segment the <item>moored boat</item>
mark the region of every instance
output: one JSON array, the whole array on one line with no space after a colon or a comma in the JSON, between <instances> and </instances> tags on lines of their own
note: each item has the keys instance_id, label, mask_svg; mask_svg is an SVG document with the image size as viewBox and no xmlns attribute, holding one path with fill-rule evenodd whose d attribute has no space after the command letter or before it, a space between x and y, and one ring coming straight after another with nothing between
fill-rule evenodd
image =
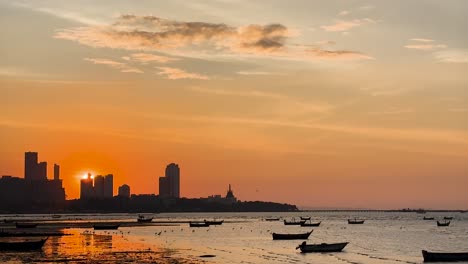
<instances>
[{"instance_id":1,"label":"moored boat","mask_svg":"<svg viewBox=\"0 0 468 264\"><path fill-rule=\"evenodd\" d=\"M17 223L19 222L15 223L17 229L18 228L35 228L39 225L36 223Z\"/></svg>"},{"instance_id":2,"label":"moored boat","mask_svg":"<svg viewBox=\"0 0 468 264\"><path fill-rule=\"evenodd\" d=\"M120 225L118 224L94 224L93 226L94 230L116 230L118 229Z\"/></svg>"},{"instance_id":3,"label":"moored boat","mask_svg":"<svg viewBox=\"0 0 468 264\"><path fill-rule=\"evenodd\" d=\"M437 226L442 227L449 226L450 225L450 221L446 221L440 222L442 221L437 221Z\"/></svg>"},{"instance_id":4,"label":"moored boat","mask_svg":"<svg viewBox=\"0 0 468 264\"><path fill-rule=\"evenodd\" d=\"M348 224L364 224L365 220L352 219L348 219Z\"/></svg>"},{"instance_id":5,"label":"moored boat","mask_svg":"<svg viewBox=\"0 0 468 264\"><path fill-rule=\"evenodd\" d=\"M205 222L189 222L189 226L192 227L209 227L210 225L209 223Z\"/></svg>"},{"instance_id":6,"label":"moored boat","mask_svg":"<svg viewBox=\"0 0 468 264\"><path fill-rule=\"evenodd\" d=\"M299 245L296 249L300 249L302 253L307 253L318 252L316 253L323 252L339 252L343 250L349 242L339 243L335 243L329 244L325 243L317 244L308 244L307 245L305 241L303 243Z\"/></svg>"},{"instance_id":7,"label":"moored boat","mask_svg":"<svg viewBox=\"0 0 468 264\"><path fill-rule=\"evenodd\" d=\"M301 216L300 219L302 220L306 220L306 221L311 219L311 217L307 217Z\"/></svg>"},{"instance_id":8,"label":"moored boat","mask_svg":"<svg viewBox=\"0 0 468 264\"><path fill-rule=\"evenodd\" d=\"M301 227L316 227L320 226L321 222L311 222L310 219L307 223L307 221L303 223L300 224Z\"/></svg>"},{"instance_id":9,"label":"moored boat","mask_svg":"<svg viewBox=\"0 0 468 264\"><path fill-rule=\"evenodd\" d=\"M265 221L278 221L281 219L279 218L271 217L273 218L265 218Z\"/></svg>"},{"instance_id":10,"label":"moored boat","mask_svg":"<svg viewBox=\"0 0 468 264\"><path fill-rule=\"evenodd\" d=\"M225 220L205 220L203 221L209 225L222 225L224 221Z\"/></svg>"},{"instance_id":11,"label":"moored boat","mask_svg":"<svg viewBox=\"0 0 468 264\"><path fill-rule=\"evenodd\" d=\"M0 244L0 251L24 251L37 250L41 249L47 240L47 238L45 239L36 240L16 241L1 241Z\"/></svg>"},{"instance_id":12,"label":"moored boat","mask_svg":"<svg viewBox=\"0 0 468 264\"><path fill-rule=\"evenodd\" d=\"M290 220L292 221L284 220L284 225L302 225L300 224L305 223L305 220L296 221L295 219Z\"/></svg>"},{"instance_id":13,"label":"moored boat","mask_svg":"<svg viewBox=\"0 0 468 264\"><path fill-rule=\"evenodd\" d=\"M432 217L424 217L423 220L433 220L436 218Z\"/></svg>"},{"instance_id":14,"label":"moored boat","mask_svg":"<svg viewBox=\"0 0 468 264\"><path fill-rule=\"evenodd\" d=\"M444 220L452 220L454 218L452 217L444 217Z\"/></svg>"},{"instance_id":15,"label":"moored boat","mask_svg":"<svg viewBox=\"0 0 468 264\"><path fill-rule=\"evenodd\" d=\"M454 253L446 252L431 252L424 250L422 250L422 254L423 256L424 262L453 262L464 261L468 261L468 252L458 252Z\"/></svg>"},{"instance_id":16,"label":"moored boat","mask_svg":"<svg viewBox=\"0 0 468 264\"><path fill-rule=\"evenodd\" d=\"M273 239L274 240L287 240L304 239L308 239L308 238L313 231L312 229L311 231L306 233L290 234L286 234L272 233Z\"/></svg>"},{"instance_id":17,"label":"moored boat","mask_svg":"<svg viewBox=\"0 0 468 264\"><path fill-rule=\"evenodd\" d=\"M146 217L143 215L139 215L137 219L137 222L142 223L147 223L152 222L153 218L154 217Z\"/></svg>"}]
</instances>

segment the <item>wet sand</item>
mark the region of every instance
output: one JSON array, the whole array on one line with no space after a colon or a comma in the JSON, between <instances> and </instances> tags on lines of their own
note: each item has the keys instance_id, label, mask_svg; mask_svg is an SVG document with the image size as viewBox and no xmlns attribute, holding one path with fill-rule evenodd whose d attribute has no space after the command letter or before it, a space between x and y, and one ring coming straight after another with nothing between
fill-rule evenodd
<instances>
[{"instance_id":1,"label":"wet sand","mask_svg":"<svg viewBox=\"0 0 468 264\"><path fill-rule=\"evenodd\" d=\"M185 254L175 250L160 248L142 243L131 241L127 238L124 232L118 231L95 231L87 230L71 229L65 231L66 236L54 237L49 238L41 251L27 252L1 252L0 257L0 263L206 263L203 259ZM20 238L23 239L39 239L37 238ZM0 238L3 240L8 238Z\"/></svg>"}]
</instances>

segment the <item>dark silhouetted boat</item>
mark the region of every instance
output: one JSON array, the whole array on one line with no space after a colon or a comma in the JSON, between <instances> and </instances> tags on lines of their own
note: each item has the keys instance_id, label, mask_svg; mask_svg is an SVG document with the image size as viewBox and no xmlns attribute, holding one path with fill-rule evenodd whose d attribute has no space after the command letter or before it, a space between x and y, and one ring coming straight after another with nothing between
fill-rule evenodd
<instances>
[{"instance_id":1,"label":"dark silhouetted boat","mask_svg":"<svg viewBox=\"0 0 468 264\"><path fill-rule=\"evenodd\" d=\"M328 243L314 244L308 244L307 245L305 241L303 243L299 245L296 249L300 249L302 253L308 253L317 252L315 253L324 252L339 252L343 250L349 242L340 243L326 244Z\"/></svg>"},{"instance_id":2,"label":"dark silhouetted boat","mask_svg":"<svg viewBox=\"0 0 468 264\"><path fill-rule=\"evenodd\" d=\"M432 217L424 217L423 220L433 220L436 218Z\"/></svg>"},{"instance_id":3,"label":"dark silhouetted boat","mask_svg":"<svg viewBox=\"0 0 468 264\"><path fill-rule=\"evenodd\" d=\"M425 250L422 250L422 254L423 256L424 262L451 262L468 261L468 252L459 252L455 253L441 252L429 252Z\"/></svg>"},{"instance_id":4,"label":"dark silhouetted boat","mask_svg":"<svg viewBox=\"0 0 468 264\"><path fill-rule=\"evenodd\" d=\"M279 218L265 218L265 221L278 221L281 219Z\"/></svg>"},{"instance_id":5,"label":"dark silhouetted boat","mask_svg":"<svg viewBox=\"0 0 468 264\"><path fill-rule=\"evenodd\" d=\"M58 214L50 216L54 219L57 219L63 217L60 215L56 215Z\"/></svg>"},{"instance_id":6,"label":"dark silhouetted boat","mask_svg":"<svg viewBox=\"0 0 468 264\"><path fill-rule=\"evenodd\" d=\"M452 220L454 218L452 217L444 217L444 220Z\"/></svg>"},{"instance_id":7,"label":"dark silhouetted boat","mask_svg":"<svg viewBox=\"0 0 468 264\"><path fill-rule=\"evenodd\" d=\"M118 224L96 224L94 225L93 226L94 230L116 230L118 229L120 225Z\"/></svg>"},{"instance_id":8,"label":"dark silhouetted boat","mask_svg":"<svg viewBox=\"0 0 468 264\"><path fill-rule=\"evenodd\" d=\"M306 220L295 221L297 220L293 219L290 221L284 220L284 225L300 225L306 222L304 221Z\"/></svg>"},{"instance_id":9,"label":"dark silhouetted boat","mask_svg":"<svg viewBox=\"0 0 468 264\"><path fill-rule=\"evenodd\" d=\"M272 234L273 238L273 240L287 240L304 239L308 239L308 238L313 231L312 229L311 231L306 233L290 234L282 234L274 233Z\"/></svg>"},{"instance_id":10,"label":"dark silhouetted boat","mask_svg":"<svg viewBox=\"0 0 468 264\"><path fill-rule=\"evenodd\" d=\"M39 250L41 249L47 240L47 238L45 239L36 240L32 241L31 240L21 241L1 241L0 244L0 251L22 251Z\"/></svg>"},{"instance_id":11,"label":"dark silhouetted boat","mask_svg":"<svg viewBox=\"0 0 468 264\"><path fill-rule=\"evenodd\" d=\"M352 219L348 219L348 224L364 224L365 220Z\"/></svg>"},{"instance_id":12,"label":"dark silhouetted boat","mask_svg":"<svg viewBox=\"0 0 468 264\"><path fill-rule=\"evenodd\" d=\"M224 221L225 220L205 220L203 221L209 225L222 225Z\"/></svg>"},{"instance_id":13,"label":"dark silhouetted boat","mask_svg":"<svg viewBox=\"0 0 468 264\"><path fill-rule=\"evenodd\" d=\"M450 225L450 221L446 221L440 222L442 221L437 221L437 226L442 227L449 226Z\"/></svg>"},{"instance_id":14,"label":"dark silhouetted boat","mask_svg":"<svg viewBox=\"0 0 468 264\"><path fill-rule=\"evenodd\" d=\"M300 224L301 227L316 227L320 226L321 222L311 222L310 219L307 223L307 221L303 223Z\"/></svg>"},{"instance_id":15,"label":"dark silhouetted boat","mask_svg":"<svg viewBox=\"0 0 468 264\"><path fill-rule=\"evenodd\" d=\"M39 225L36 223L18 223L18 222L14 225L16 225L16 228L35 228Z\"/></svg>"},{"instance_id":16,"label":"dark silhouetted boat","mask_svg":"<svg viewBox=\"0 0 468 264\"><path fill-rule=\"evenodd\" d=\"M147 223L152 222L153 218L154 217L146 217L143 215L139 215L137 219L137 222L142 223Z\"/></svg>"},{"instance_id":17,"label":"dark silhouetted boat","mask_svg":"<svg viewBox=\"0 0 468 264\"><path fill-rule=\"evenodd\" d=\"M305 217L301 216L300 219L302 220L306 220L306 221L311 219L311 217Z\"/></svg>"},{"instance_id":18,"label":"dark silhouetted boat","mask_svg":"<svg viewBox=\"0 0 468 264\"><path fill-rule=\"evenodd\" d=\"M189 222L189 226L192 227L209 227L210 225L209 223L205 222Z\"/></svg>"}]
</instances>

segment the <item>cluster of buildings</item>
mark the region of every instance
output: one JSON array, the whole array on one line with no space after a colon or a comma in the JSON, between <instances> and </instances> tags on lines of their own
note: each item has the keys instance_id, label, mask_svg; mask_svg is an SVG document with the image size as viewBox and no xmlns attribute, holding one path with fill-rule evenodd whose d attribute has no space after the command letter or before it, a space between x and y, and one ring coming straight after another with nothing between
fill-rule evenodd
<instances>
[{"instance_id":1,"label":"cluster of buildings","mask_svg":"<svg viewBox=\"0 0 468 264\"><path fill-rule=\"evenodd\" d=\"M178 164L172 163L168 165L167 166L165 172L165 176L159 178L159 197L162 198L180 198L180 170Z\"/></svg>"},{"instance_id":2,"label":"cluster of buildings","mask_svg":"<svg viewBox=\"0 0 468 264\"><path fill-rule=\"evenodd\" d=\"M104 176L102 175L92 176L89 172L88 175L82 179L81 178L80 185L80 199L102 199L113 198L113 175L109 174Z\"/></svg>"},{"instance_id":3,"label":"cluster of buildings","mask_svg":"<svg viewBox=\"0 0 468 264\"><path fill-rule=\"evenodd\" d=\"M21 203L44 204L59 204L65 202L65 190L62 185L62 181L60 178L60 167L58 164L54 164L53 174L53 179L48 179L47 170L47 162L38 160L38 152L26 152L24 162L24 178L9 176L3 176L0 180L0 201L6 203Z\"/></svg>"}]
</instances>

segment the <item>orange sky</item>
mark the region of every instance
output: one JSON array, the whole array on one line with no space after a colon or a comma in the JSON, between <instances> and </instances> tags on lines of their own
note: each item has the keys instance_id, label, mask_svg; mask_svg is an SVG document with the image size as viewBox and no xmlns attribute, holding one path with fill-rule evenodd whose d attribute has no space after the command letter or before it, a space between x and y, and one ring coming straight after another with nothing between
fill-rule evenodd
<instances>
[{"instance_id":1,"label":"orange sky","mask_svg":"<svg viewBox=\"0 0 468 264\"><path fill-rule=\"evenodd\" d=\"M230 183L240 200L267 200L293 203L303 207L334 208L394 208L417 207L457 209L467 207L468 195L464 189L468 184L468 54L465 13L468 4L463 1L433 3L396 1L391 3L368 1L329 1L325 4L299 0L292 6L278 1L267 5L253 1L193 1L182 4L121 2L117 5L104 1L87 5L57 1L0 2L0 99L0 175L24 176L24 151L38 151L40 160L49 162L49 178L52 178L52 163L59 163L68 199L77 198L79 194L79 178L88 171L97 174L114 174L114 192L124 183L130 185L132 193L158 193L157 180L169 162L178 163L181 169L181 194L185 197L203 197L214 194L225 194ZM260 19L255 10L266 10Z\"/></svg>"}]
</instances>

